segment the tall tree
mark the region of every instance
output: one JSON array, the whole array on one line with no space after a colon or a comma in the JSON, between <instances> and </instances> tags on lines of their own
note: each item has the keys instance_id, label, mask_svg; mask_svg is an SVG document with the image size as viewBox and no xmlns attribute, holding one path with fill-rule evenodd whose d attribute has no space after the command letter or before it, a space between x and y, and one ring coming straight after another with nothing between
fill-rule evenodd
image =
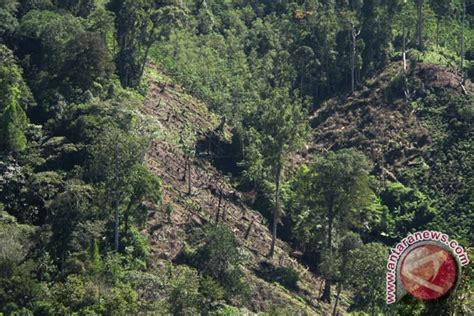
<instances>
[{"instance_id":1,"label":"tall tree","mask_svg":"<svg viewBox=\"0 0 474 316\"><path fill-rule=\"evenodd\" d=\"M337 285L337 289L336 300L334 304L332 316L338 316L338 305L343 287L349 284L349 280L351 276L350 272L348 268L351 263L352 257L352 251L362 246L362 242L360 237L357 233L349 232L342 238L337 252L338 258L336 259L337 265L337 271L336 275ZM335 264L332 262L328 264Z\"/></svg>"},{"instance_id":2,"label":"tall tree","mask_svg":"<svg viewBox=\"0 0 474 316\"><path fill-rule=\"evenodd\" d=\"M395 0L386 1L372 0L365 0L360 10L361 30L360 38L363 42L362 57L362 75L367 76L371 75L376 71L381 69L387 64L389 56L389 50L392 33L391 31L393 18L396 11Z\"/></svg>"},{"instance_id":3,"label":"tall tree","mask_svg":"<svg viewBox=\"0 0 474 316\"><path fill-rule=\"evenodd\" d=\"M250 143L247 148L245 165L249 168L247 174L256 181L270 181L274 184L273 194L274 198L273 201L274 205L272 229L272 240L269 255L271 258L274 253L278 225L281 209L280 197L281 193L281 184L283 180L283 173L290 153L301 147L305 142L308 131L308 126L306 116L306 106L296 99L291 96L287 88L275 88L270 91L268 97L257 106L256 121L247 133L248 138Z\"/></svg>"},{"instance_id":4,"label":"tall tree","mask_svg":"<svg viewBox=\"0 0 474 316\"><path fill-rule=\"evenodd\" d=\"M331 296L331 286L337 271L332 263L335 259L334 255L335 239L335 229L340 233L346 230L351 225L356 225L365 215L361 216L362 212L373 200L374 194L370 187L369 166L367 158L361 153L352 149L344 149L336 152L330 152L324 156L317 156L311 165L302 167L294 181L296 202L301 211L295 214L296 228L299 234L310 243L316 244L321 243L320 250L322 254L323 269L326 281L322 299L330 303ZM321 240L323 233L325 237Z\"/></svg>"},{"instance_id":5,"label":"tall tree","mask_svg":"<svg viewBox=\"0 0 474 316\"><path fill-rule=\"evenodd\" d=\"M423 10L424 0L413 0L415 1L416 9L417 22L416 23L416 42L417 48L421 51L425 50L424 49L424 41L423 37L424 33L424 19Z\"/></svg>"},{"instance_id":6,"label":"tall tree","mask_svg":"<svg viewBox=\"0 0 474 316\"><path fill-rule=\"evenodd\" d=\"M25 131L28 125L28 119L21 105L21 75L19 69L14 65L7 67L2 65L0 68L0 119L0 148L14 152L21 152L26 148L27 140L25 135Z\"/></svg>"},{"instance_id":7,"label":"tall tree","mask_svg":"<svg viewBox=\"0 0 474 316\"><path fill-rule=\"evenodd\" d=\"M385 288L386 264L388 253L388 249L385 245L378 243L370 243L351 251L349 255L351 259L351 264L346 267L348 275L348 280L354 290L353 302L351 308L355 310L359 310L368 312L372 315L377 315L386 311L387 306L385 300Z\"/></svg>"},{"instance_id":8,"label":"tall tree","mask_svg":"<svg viewBox=\"0 0 474 316\"><path fill-rule=\"evenodd\" d=\"M128 200L136 200L135 194L137 193L132 186L133 180L136 176L136 168L142 163L145 152L145 142L137 136L128 134L114 127L110 127L101 134L91 148L91 154L92 158L89 165L89 177L96 182L100 192L101 207L113 214L114 232L114 251L120 251L120 220L123 203Z\"/></svg>"},{"instance_id":9,"label":"tall tree","mask_svg":"<svg viewBox=\"0 0 474 316\"><path fill-rule=\"evenodd\" d=\"M71 182L66 185L64 192L57 195L49 204L51 211L49 221L52 226L52 236L50 245L57 261L63 270L66 259L66 253L71 250L76 228L79 223L87 218L93 216L92 208L93 194L93 187L79 182Z\"/></svg>"},{"instance_id":10,"label":"tall tree","mask_svg":"<svg viewBox=\"0 0 474 316\"><path fill-rule=\"evenodd\" d=\"M59 7L67 10L73 13L73 14L77 16L86 17L95 9L96 5L97 5L95 0L54 0L55 5Z\"/></svg>"},{"instance_id":11,"label":"tall tree","mask_svg":"<svg viewBox=\"0 0 474 316\"><path fill-rule=\"evenodd\" d=\"M429 0L429 4L436 16L436 46L439 47L440 43L440 24L454 13L455 9L457 0L446 0L442 1L436 0Z\"/></svg>"},{"instance_id":12,"label":"tall tree","mask_svg":"<svg viewBox=\"0 0 474 316\"><path fill-rule=\"evenodd\" d=\"M464 65L465 53L465 34L466 14L466 0L462 0L462 19L461 24L462 22L461 29L461 34L460 55L461 59L460 64L460 69L462 76L462 83L464 83L465 77Z\"/></svg>"},{"instance_id":13,"label":"tall tree","mask_svg":"<svg viewBox=\"0 0 474 316\"><path fill-rule=\"evenodd\" d=\"M109 3L109 9L116 14L115 22L117 31L118 51L116 59L116 63L118 72L122 85L126 87L136 87L139 85L150 48L155 41L165 36L169 36L173 27L180 25L181 21L184 20L185 14L183 10L176 6L170 5L168 1L136 0L114 0Z\"/></svg>"}]
</instances>

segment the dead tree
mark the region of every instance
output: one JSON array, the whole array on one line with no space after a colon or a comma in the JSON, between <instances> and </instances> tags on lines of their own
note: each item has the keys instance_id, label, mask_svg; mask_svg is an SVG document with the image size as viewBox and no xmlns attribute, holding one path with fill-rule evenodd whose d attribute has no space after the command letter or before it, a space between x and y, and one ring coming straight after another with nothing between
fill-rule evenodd
<instances>
[{"instance_id":1,"label":"dead tree","mask_svg":"<svg viewBox=\"0 0 474 316\"><path fill-rule=\"evenodd\" d=\"M190 195L192 194L192 162L196 152L194 139L191 135L185 140L181 134L179 142L184 154L185 165L184 168L183 182L187 180L187 194Z\"/></svg>"},{"instance_id":2,"label":"dead tree","mask_svg":"<svg viewBox=\"0 0 474 316\"><path fill-rule=\"evenodd\" d=\"M218 196L218 202L216 214L216 219L215 217L216 226L219 222L220 218L220 214L223 198L224 194L224 190L223 185L221 181L218 181L216 185L216 188Z\"/></svg>"},{"instance_id":3,"label":"dead tree","mask_svg":"<svg viewBox=\"0 0 474 316\"><path fill-rule=\"evenodd\" d=\"M357 31L354 24L352 22L351 25L351 37L352 41L351 56L351 88L353 93L355 90L355 62L357 50L357 38L360 34L361 32L361 28Z\"/></svg>"},{"instance_id":4,"label":"dead tree","mask_svg":"<svg viewBox=\"0 0 474 316\"><path fill-rule=\"evenodd\" d=\"M253 217L252 220L250 222L245 234L244 239L247 240L250 234L252 228L254 224L255 220Z\"/></svg>"}]
</instances>

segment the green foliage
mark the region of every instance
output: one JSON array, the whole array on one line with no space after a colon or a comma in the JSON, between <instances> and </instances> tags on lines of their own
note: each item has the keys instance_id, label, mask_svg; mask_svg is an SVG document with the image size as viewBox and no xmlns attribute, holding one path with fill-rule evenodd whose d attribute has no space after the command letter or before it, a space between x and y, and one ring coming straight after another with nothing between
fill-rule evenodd
<instances>
[{"instance_id":1,"label":"green foliage","mask_svg":"<svg viewBox=\"0 0 474 316\"><path fill-rule=\"evenodd\" d=\"M365 214L374 196L370 183L369 171L370 169L368 159L361 153L352 149L345 149L335 152L330 152L324 156L317 156L309 167L303 166L293 181L293 190L290 200L290 206L292 210L292 219L294 223L294 231L299 237L300 242L311 250L321 252L322 259L320 265L321 270L326 279L324 299L330 300L330 284L337 274L337 270L333 263L334 257L333 250L337 236L335 232L340 234L349 228L361 226L372 214Z\"/></svg>"},{"instance_id":2,"label":"green foliage","mask_svg":"<svg viewBox=\"0 0 474 316\"><path fill-rule=\"evenodd\" d=\"M372 314L383 312L386 308L385 297L385 275L386 271L385 267L388 254L388 248L382 244L376 243L370 243L349 252L349 263L346 267L349 282L354 289L353 303L350 309L366 311Z\"/></svg>"},{"instance_id":3,"label":"green foliage","mask_svg":"<svg viewBox=\"0 0 474 316\"><path fill-rule=\"evenodd\" d=\"M18 4L16 0L5 0L0 3L0 43L2 38L6 38L10 37L13 33L18 24L18 22L15 17L17 10Z\"/></svg>"},{"instance_id":4,"label":"green foliage","mask_svg":"<svg viewBox=\"0 0 474 316\"><path fill-rule=\"evenodd\" d=\"M299 273L295 270L291 268L283 267L277 267L274 272L275 276L275 280L284 286L290 289L298 289L297 284L300 278Z\"/></svg>"},{"instance_id":5,"label":"green foliage","mask_svg":"<svg viewBox=\"0 0 474 316\"><path fill-rule=\"evenodd\" d=\"M178 27L185 18L185 13L179 7L163 4L159 4L155 5L152 1L147 0L131 1L127 0L125 1L112 1L107 5L111 11L115 12L116 16L115 22L117 30L117 38L119 49L116 59L118 72L121 82L124 87L138 87L142 76L147 59L150 46L162 37L168 35L172 27Z\"/></svg>"},{"instance_id":6,"label":"green foliage","mask_svg":"<svg viewBox=\"0 0 474 316\"><path fill-rule=\"evenodd\" d=\"M50 203L49 208L51 213L48 219L52 226L52 240L51 247L56 258L63 264L67 258L66 254L68 250L76 248L81 241L77 236L76 229L78 225L92 215L91 211L92 207L93 188L87 185L80 183L71 182L66 185L63 192L56 195L55 199Z\"/></svg>"},{"instance_id":7,"label":"green foliage","mask_svg":"<svg viewBox=\"0 0 474 316\"><path fill-rule=\"evenodd\" d=\"M472 231L471 227L473 222L472 203L472 180L473 170L472 165L473 149L472 145L473 140L472 119L471 114L473 96L456 96L443 91L434 91L426 87L425 89L418 89L417 110L420 116L428 126L434 143L427 152L430 159L419 159L417 166L403 169L403 176L408 185L424 193L428 199L432 201L432 207L437 210L434 220L427 226L431 228L442 231L467 243L472 239Z\"/></svg>"},{"instance_id":8,"label":"green foliage","mask_svg":"<svg viewBox=\"0 0 474 316\"><path fill-rule=\"evenodd\" d=\"M260 306L241 299L248 292L242 281L241 258L235 235L222 227L206 227L188 262L199 270L158 260L148 267L150 245L143 233L151 204L160 204L162 182L144 166L148 130L139 110L145 99L136 92L119 87L138 87L151 52L153 65L173 76L173 84L179 83L223 117L223 130L234 132L232 165L242 187L257 190L256 207L274 211L274 237L284 203L292 225L284 218L284 233L316 261L328 288L336 281L338 293L351 287L353 311L384 313L382 271L387 250L376 242L363 245L357 232L367 241L398 239L411 231L427 227L444 231L467 245L473 241L472 121L474 112L467 82L467 96L426 81L414 67L423 62L458 69L465 56L464 71L472 64L473 38L471 7L463 23L461 1L425 1L418 17L416 1L203 1L1 0L0 5L0 207L0 313L49 315L198 314L236 315L250 312L224 304ZM356 86L401 56L406 51L413 68L394 77L385 91L389 108L407 98L414 107L409 109L430 131L430 144L407 166L397 166L399 183L388 183L375 195L368 161L356 151L344 150L317 157L314 163L300 167L288 186L284 179L304 157L292 155L307 142L309 103L315 111L325 99L348 92L353 74ZM446 300L426 305L410 301L393 309L397 313L471 312L469 285L472 281L472 269L465 269L457 294ZM294 269L279 267L267 281L276 281L295 291L300 277ZM187 159L196 159L196 138L183 131L182 150ZM273 310L270 314L298 314L299 310L291 306ZM174 201L163 208L170 220ZM164 97L180 97L165 87Z\"/></svg>"},{"instance_id":9,"label":"green foliage","mask_svg":"<svg viewBox=\"0 0 474 316\"><path fill-rule=\"evenodd\" d=\"M322 249L324 239L321 234L328 233L328 225L330 220L339 229L344 229L348 227L358 227L364 220L372 214L365 214L366 207L371 203L374 194L371 189L369 173L369 165L366 157L358 151L349 149L329 153L325 156L317 156L311 165L303 165L297 172L291 183L292 188L289 199L289 206L294 224L294 229L301 243L310 247L314 250Z\"/></svg>"},{"instance_id":10,"label":"green foliage","mask_svg":"<svg viewBox=\"0 0 474 316\"><path fill-rule=\"evenodd\" d=\"M0 259L0 311L8 314L18 312L23 308L31 307L32 303L39 300L42 295L42 289L36 281L33 274L34 262L30 261L27 261L20 264L8 258L2 256Z\"/></svg>"},{"instance_id":11,"label":"green foliage","mask_svg":"<svg viewBox=\"0 0 474 316\"><path fill-rule=\"evenodd\" d=\"M205 277L200 279L200 284L199 291L202 295L201 312L206 313L214 309L216 305L223 302L225 297L225 289L220 285L218 281L217 281L211 277Z\"/></svg>"},{"instance_id":12,"label":"green foliage","mask_svg":"<svg viewBox=\"0 0 474 316\"><path fill-rule=\"evenodd\" d=\"M400 240L409 233L424 229L429 222L431 222L437 211L433 208L432 203L424 194L417 190L406 187L400 183L388 183L384 190L380 192L381 202L384 206L388 208L388 217L381 222L382 228L382 232L395 239Z\"/></svg>"},{"instance_id":13,"label":"green foliage","mask_svg":"<svg viewBox=\"0 0 474 316\"><path fill-rule=\"evenodd\" d=\"M241 259L236 238L228 229L222 226L207 226L204 230L204 235L201 242L202 244L191 257L191 263L204 275L212 278L218 281L225 290L229 298L235 296L245 294L246 290L244 285L241 280L242 274L240 269Z\"/></svg>"},{"instance_id":14,"label":"green foliage","mask_svg":"<svg viewBox=\"0 0 474 316\"><path fill-rule=\"evenodd\" d=\"M170 286L170 290L168 297L169 311L174 315L185 315L198 313L201 296L199 292L199 277L196 271L187 267L179 267L174 275L174 277Z\"/></svg>"},{"instance_id":15,"label":"green foliage","mask_svg":"<svg viewBox=\"0 0 474 316\"><path fill-rule=\"evenodd\" d=\"M255 182L272 181L279 176L284 167L287 158L290 153L300 148L305 142L308 132L308 128L305 113L304 103L302 104L290 95L288 89L280 88L282 89L273 89L267 99L257 105L256 114L246 135L248 140L247 150L249 156L244 163L246 169L245 175Z\"/></svg>"},{"instance_id":16,"label":"green foliage","mask_svg":"<svg viewBox=\"0 0 474 316\"><path fill-rule=\"evenodd\" d=\"M114 69L111 57L107 49L106 44L103 38L99 33L89 32L83 32L74 37L67 45L67 51L65 54L64 63L59 74L63 82L62 92L66 95L73 95L75 91L67 91L70 90L78 89L82 92L92 89L94 82L104 81L110 76Z\"/></svg>"},{"instance_id":17,"label":"green foliage","mask_svg":"<svg viewBox=\"0 0 474 316\"><path fill-rule=\"evenodd\" d=\"M0 70L0 120L1 124L0 131L0 149L16 152L21 152L26 148L27 140L25 134L26 129L28 125L28 119L21 105L22 81L21 75L19 69L14 65L9 67L1 65Z\"/></svg>"},{"instance_id":18,"label":"green foliage","mask_svg":"<svg viewBox=\"0 0 474 316\"><path fill-rule=\"evenodd\" d=\"M85 279L84 277L76 275L71 275L66 278L65 282L55 284L52 289L52 295L56 304L53 305L54 310L58 313L62 313L79 312L80 310L93 305L97 303L99 299L99 290L92 282Z\"/></svg>"},{"instance_id":19,"label":"green foliage","mask_svg":"<svg viewBox=\"0 0 474 316\"><path fill-rule=\"evenodd\" d=\"M95 7L96 5L96 0L65 0L57 1L59 0L54 0L55 5L61 8L63 8L70 11L75 15L84 17L88 16Z\"/></svg>"},{"instance_id":20,"label":"green foliage","mask_svg":"<svg viewBox=\"0 0 474 316\"><path fill-rule=\"evenodd\" d=\"M91 158L87 172L88 178L95 182L98 188L100 202L105 211L114 216L114 249L119 250L120 236L120 221L121 213L124 213L125 221L125 238L135 245L134 250L143 255L147 252L142 252L143 247L139 246L142 242L134 234L129 232L130 221L134 219L136 223L143 223L143 219L146 218L146 208L141 204L144 199L148 199L156 203L160 201L161 197L159 189L161 184L159 180L141 165L145 152L145 144L143 139L135 135L127 134L116 128L112 127L102 133L91 147ZM126 205L124 210L121 209Z\"/></svg>"}]
</instances>

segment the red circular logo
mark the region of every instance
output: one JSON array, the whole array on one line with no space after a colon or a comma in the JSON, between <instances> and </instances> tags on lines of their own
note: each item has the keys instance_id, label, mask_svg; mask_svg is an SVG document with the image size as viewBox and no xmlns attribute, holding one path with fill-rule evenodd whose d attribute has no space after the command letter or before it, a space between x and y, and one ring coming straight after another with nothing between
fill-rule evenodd
<instances>
[{"instance_id":1,"label":"red circular logo","mask_svg":"<svg viewBox=\"0 0 474 316\"><path fill-rule=\"evenodd\" d=\"M400 270L401 274L401 280L406 290L414 297L424 300L430 300L438 298L444 295L455 285L457 277L457 268L456 263L451 254L446 250L441 247L431 244L425 244L410 250L402 262Z\"/></svg>"}]
</instances>

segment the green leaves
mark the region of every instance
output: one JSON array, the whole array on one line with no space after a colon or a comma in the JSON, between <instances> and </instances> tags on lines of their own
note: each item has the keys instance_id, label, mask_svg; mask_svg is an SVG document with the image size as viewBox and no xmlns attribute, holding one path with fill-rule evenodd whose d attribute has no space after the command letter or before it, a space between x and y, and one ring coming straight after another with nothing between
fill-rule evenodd
<instances>
[{"instance_id":1,"label":"green leaves","mask_svg":"<svg viewBox=\"0 0 474 316\"><path fill-rule=\"evenodd\" d=\"M148 56L149 50L152 44L163 37L168 37L174 28L179 28L186 18L186 14L181 8L171 5L156 4L149 0L127 0L125 1L111 1L108 5L111 10L115 12L116 16L115 22L117 30L117 40L119 50L116 57L116 63L121 82L124 87L138 87L141 79Z\"/></svg>"},{"instance_id":2,"label":"green leaves","mask_svg":"<svg viewBox=\"0 0 474 316\"><path fill-rule=\"evenodd\" d=\"M248 132L244 134L248 140L247 153L244 164L247 168L247 175L252 179L256 179L257 182L266 180L273 181L277 173L284 168L288 155L301 147L306 141L309 132L306 114L306 104L298 102L296 98L291 96L287 88L276 88L269 91L268 97L257 105L256 110L251 122L252 125Z\"/></svg>"},{"instance_id":3,"label":"green leaves","mask_svg":"<svg viewBox=\"0 0 474 316\"><path fill-rule=\"evenodd\" d=\"M22 151L26 148L27 140L25 134L26 129L28 125L28 119L20 104L21 98L21 75L19 70L15 65L9 66L11 67L0 66L0 90L1 94L0 99L0 149L2 148L17 153Z\"/></svg>"},{"instance_id":4,"label":"green leaves","mask_svg":"<svg viewBox=\"0 0 474 316\"><path fill-rule=\"evenodd\" d=\"M191 257L191 263L205 276L210 277L219 282L226 291L228 298L240 295L245 292L245 287L241 281L242 274L239 266L241 262L241 257L239 252L237 240L230 230L222 226L208 226L204 228L204 236L201 245Z\"/></svg>"},{"instance_id":5,"label":"green leaves","mask_svg":"<svg viewBox=\"0 0 474 316\"><path fill-rule=\"evenodd\" d=\"M348 281L354 290L353 302L350 308L353 310L367 311L374 315L384 311L386 307L385 298L385 292L386 264L388 253L388 248L382 244L378 243L370 243L350 251L349 255L350 259L345 272L348 277Z\"/></svg>"},{"instance_id":6,"label":"green leaves","mask_svg":"<svg viewBox=\"0 0 474 316\"><path fill-rule=\"evenodd\" d=\"M408 233L420 230L427 227L425 226L430 223L436 214L436 211L429 198L425 196L422 192L406 187L400 183L389 183L385 189L380 194L382 204L388 208L390 217L380 224L389 224L385 233L391 237L399 239L405 237ZM391 222L393 226L389 226Z\"/></svg>"},{"instance_id":7,"label":"green leaves","mask_svg":"<svg viewBox=\"0 0 474 316\"><path fill-rule=\"evenodd\" d=\"M322 258L319 263L326 280L324 293L322 299L330 302L331 283L338 275L333 248L337 249L337 239L352 227L359 226L364 223L359 215L371 202L374 194L371 189L369 173L370 167L367 158L361 153L352 149L344 149L334 152L330 152L323 156L316 156L312 164L308 167L303 167L297 174L293 182L294 193L292 195L293 200L290 202L292 218L295 226L294 230L303 244L312 252L320 252Z\"/></svg>"}]
</instances>

